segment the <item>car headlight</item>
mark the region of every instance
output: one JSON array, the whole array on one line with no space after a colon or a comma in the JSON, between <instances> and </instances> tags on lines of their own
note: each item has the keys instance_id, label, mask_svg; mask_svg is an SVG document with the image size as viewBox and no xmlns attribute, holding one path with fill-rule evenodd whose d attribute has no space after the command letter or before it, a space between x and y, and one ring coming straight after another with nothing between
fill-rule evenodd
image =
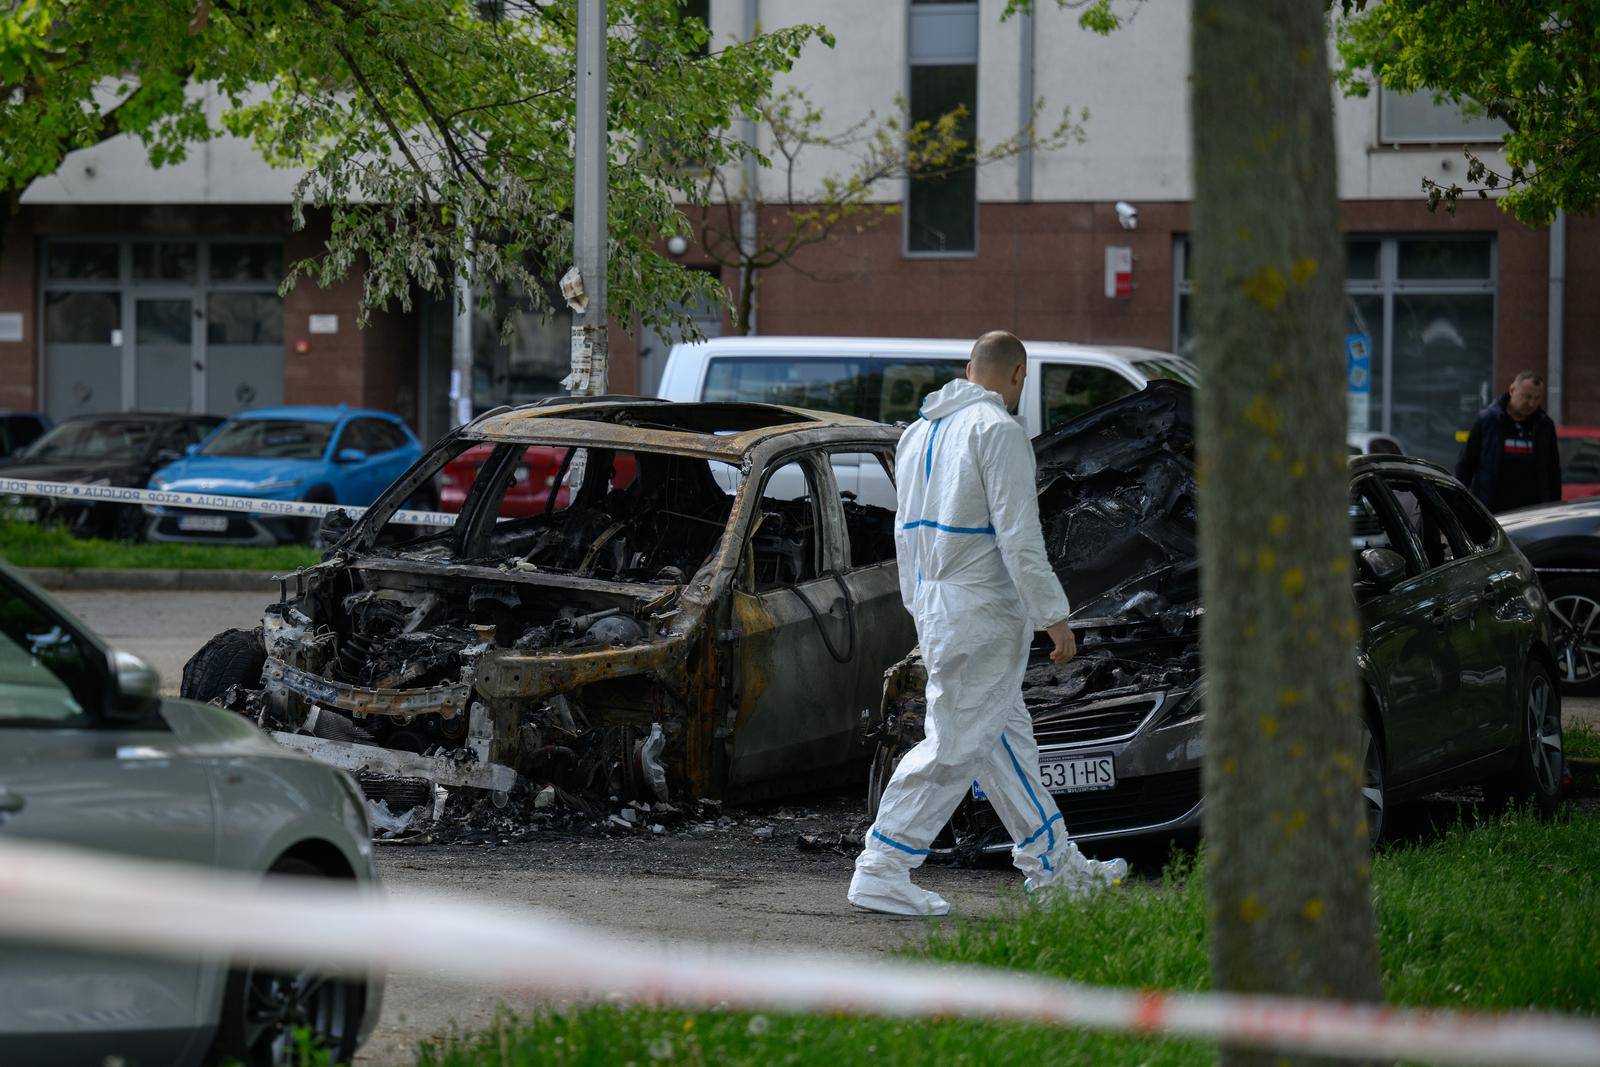
<instances>
[{"instance_id":1,"label":"car headlight","mask_svg":"<svg viewBox=\"0 0 1600 1067\"><path fill-rule=\"evenodd\" d=\"M258 483L253 488L259 491L272 491L297 487L300 481L299 479L283 479Z\"/></svg>"}]
</instances>

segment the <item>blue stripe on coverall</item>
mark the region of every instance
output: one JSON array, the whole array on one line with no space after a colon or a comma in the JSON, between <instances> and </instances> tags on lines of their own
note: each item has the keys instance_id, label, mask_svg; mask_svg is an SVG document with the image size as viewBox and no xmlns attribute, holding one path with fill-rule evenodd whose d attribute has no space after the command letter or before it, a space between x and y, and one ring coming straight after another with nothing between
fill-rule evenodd
<instances>
[{"instance_id":1,"label":"blue stripe on coverall","mask_svg":"<svg viewBox=\"0 0 1600 1067\"><path fill-rule=\"evenodd\" d=\"M1023 785L1030 800L1034 803L1042 823L1040 830L1047 833L1047 852L1040 858L1046 873L1052 870L1047 853L1054 851L1055 839L1051 825L1054 820L1048 817L1031 784L1024 772L1007 739L1002 734L1001 742L1009 757L1015 772ZM1030 842L1038 837L1038 830L1027 840Z\"/></svg>"},{"instance_id":2,"label":"blue stripe on coverall","mask_svg":"<svg viewBox=\"0 0 1600 1067\"><path fill-rule=\"evenodd\" d=\"M898 850L914 855L928 855L930 850L913 848L890 838L883 834L874 827L871 832L872 836Z\"/></svg>"}]
</instances>

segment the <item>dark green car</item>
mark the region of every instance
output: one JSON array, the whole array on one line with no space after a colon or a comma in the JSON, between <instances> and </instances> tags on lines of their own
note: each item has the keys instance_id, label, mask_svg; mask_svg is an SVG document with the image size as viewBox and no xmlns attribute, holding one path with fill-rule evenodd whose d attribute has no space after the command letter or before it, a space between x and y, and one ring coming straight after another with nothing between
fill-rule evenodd
<instances>
[{"instance_id":1,"label":"dark green car","mask_svg":"<svg viewBox=\"0 0 1600 1067\"><path fill-rule=\"evenodd\" d=\"M1351 510L1357 571L1356 592L1365 633L1358 656L1369 704L1362 738L1369 820L1381 831L1386 800L1420 795L1455 783L1481 781L1491 796L1526 798L1548 815L1558 803L1565 771L1555 652L1546 600L1533 568L1494 519L1453 477L1434 465L1414 458L1373 456L1352 460Z\"/></svg>"},{"instance_id":2,"label":"dark green car","mask_svg":"<svg viewBox=\"0 0 1600 1067\"><path fill-rule=\"evenodd\" d=\"M159 678L138 658L109 648L40 590L0 563L0 835L213 868L375 882L364 800L350 776L277 745L241 717L220 708L159 696ZM294 1030L307 1029L338 1063L347 1061L377 1022L383 977L326 979L315 973L287 974L225 959L161 959L0 942L0 1061L9 1064L189 1064L226 1058L254 1065L298 1063Z\"/></svg>"}]
</instances>

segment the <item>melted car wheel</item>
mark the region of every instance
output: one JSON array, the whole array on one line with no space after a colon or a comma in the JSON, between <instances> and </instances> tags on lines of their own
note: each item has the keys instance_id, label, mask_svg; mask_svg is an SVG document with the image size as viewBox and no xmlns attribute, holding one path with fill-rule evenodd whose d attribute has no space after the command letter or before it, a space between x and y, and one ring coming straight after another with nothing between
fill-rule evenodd
<instances>
[{"instance_id":1,"label":"melted car wheel","mask_svg":"<svg viewBox=\"0 0 1600 1067\"><path fill-rule=\"evenodd\" d=\"M1552 578L1546 585L1549 609L1553 626L1562 685L1570 693L1584 695L1600 692L1600 581L1585 577Z\"/></svg>"},{"instance_id":2,"label":"melted car wheel","mask_svg":"<svg viewBox=\"0 0 1600 1067\"><path fill-rule=\"evenodd\" d=\"M1527 667L1528 677L1524 695L1521 718L1521 733L1511 770L1484 783L1486 796L1495 805L1529 801L1540 816L1549 818L1558 810L1565 765L1561 719L1560 698L1546 668L1537 662L1530 662Z\"/></svg>"},{"instance_id":3,"label":"melted car wheel","mask_svg":"<svg viewBox=\"0 0 1600 1067\"><path fill-rule=\"evenodd\" d=\"M305 1062L301 1046L309 1041L315 1055L326 1054L330 1063L348 1063L355 1053L365 997L364 982L303 971L287 972L258 966L252 961L230 969L211 1060L222 1063L237 1061L249 1067L287 1067ZM324 872L306 861L286 857L273 866L269 874L299 877L325 877Z\"/></svg>"},{"instance_id":4,"label":"melted car wheel","mask_svg":"<svg viewBox=\"0 0 1600 1067\"><path fill-rule=\"evenodd\" d=\"M1384 833L1386 816L1386 781L1382 746L1367 720L1363 719L1360 726L1359 745L1362 773L1362 794L1369 838L1369 845L1375 847Z\"/></svg>"},{"instance_id":5,"label":"melted car wheel","mask_svg":"<svg viewBox=\"0 0 1600 1067\"><path fill-rule=\"evenodd\" d=\"M180 693L185 699L208 702L224 696L231 687L259 688L266 657L265 647L259 630L230 629L217 634L192 656L183 669Z\"/></svg>"}]
</instances>

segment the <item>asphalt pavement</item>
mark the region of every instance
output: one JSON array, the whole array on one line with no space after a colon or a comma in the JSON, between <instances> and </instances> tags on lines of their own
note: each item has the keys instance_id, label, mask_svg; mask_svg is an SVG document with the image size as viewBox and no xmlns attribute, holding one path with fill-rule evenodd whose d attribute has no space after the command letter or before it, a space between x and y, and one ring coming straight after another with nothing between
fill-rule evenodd
<instances>
[{"instance_id":1,"label":"asphalt pavement","mask_svg":"<svg viewBox=\"0 0 1600 1067\"><path fill-rule=\"evenodd\" d=\"M177 695L184 663L214 634L227 628L249 628L259 624L263 608L276 597L271 592L90 591L56 591L53 596L111 645L140 656L160 673L163 693Z\"/></svg>"}]
</instances>

